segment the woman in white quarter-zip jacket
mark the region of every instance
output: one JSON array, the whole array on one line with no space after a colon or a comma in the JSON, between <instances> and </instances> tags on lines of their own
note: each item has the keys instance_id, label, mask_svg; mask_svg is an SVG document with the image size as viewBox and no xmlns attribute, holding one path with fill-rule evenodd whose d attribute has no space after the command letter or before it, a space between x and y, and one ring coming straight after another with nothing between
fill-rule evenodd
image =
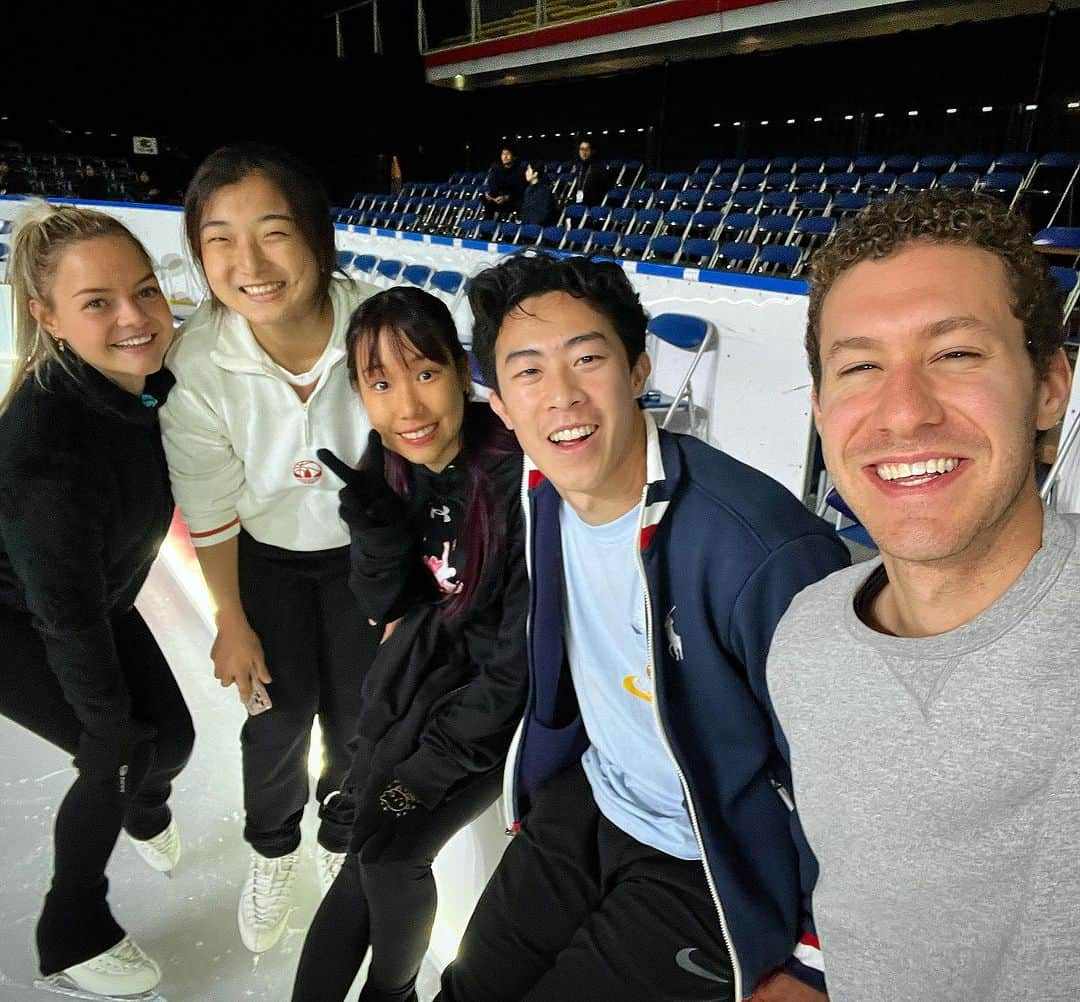
<instances>
[{"instance_id":1,"label":"woman in white quarter-zip jacket","mask_svg":"<svg viewBox=\"0 0 1080 1002\"><path fill-rule=\"evenodd\" d=\"M358 717L361 682L379 641L348 590L348 531L338 517L337 479L326 476L315 450L325 447L354 464L365 447L370 426L348 381L343 338L352 312L375 288L335 276L336 254L329 204L320 184L308 169L282 150L236 145L215 151L199 166L185 196L185 229L192 253L204 272L212 297L189 319L168 362L178 382L160 418L174 494L190 531L214 603L218 632L210 655L222 686L236 685L250 711L269 700L270 709L250 715L241 732L246 839L253 851L237 912L241 938L254 953L272 948L285 928L299 851L300 821L308 796L307 760L313 717L319 715L323 741L322 769L315 792L320 805L337 792L351 760L347 745ZM319 829L317 856L325 888L339 869L349 835L327 816Z\"/></svg>"}]
</instances>

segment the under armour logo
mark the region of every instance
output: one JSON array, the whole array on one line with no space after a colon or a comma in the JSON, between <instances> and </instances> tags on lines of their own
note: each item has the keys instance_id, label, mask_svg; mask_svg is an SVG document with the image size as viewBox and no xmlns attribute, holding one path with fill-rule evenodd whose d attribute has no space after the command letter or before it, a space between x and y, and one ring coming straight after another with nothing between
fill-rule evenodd
<instances>
[{"instance_id":1,"label":"under armour logo","mask_svg":"<svg viewBox=\"0 0 1080 1002\"><path fill-rule=\"evenodd\" d=\"M677 607L673 606L667 615L664 620L664 628L668 643L668 649L671 656L677 661L682 661L684 657L682 642L681 638L675 629L673 617Z\"/></svg>"},{"instance_id":2,"label":"under armour logo","mask_svg":"<svg viewBox=\"0 0 1080 1002\"><path fill-rule=\"evenodd\" d=\"M450 516L450 510L448 505L442 505L444 506L430 508L429 517L432 519L440 518L444 523L448 523L451 521Z\"/></svg>"},{"instance_id":3,"label":"under armour logo","mask_svg":"<svg viewBox=\"0 0 1080 1002\"><path fill-rule=\"evenodd\" d=\"M675 962L678 967L688 973L709 981L720 984L731 984L732 980L730 974L711 971L694 962L692 956L698 949L694 947L687 947L678 951L675 957Z\"/></svg>"}]
</instances>

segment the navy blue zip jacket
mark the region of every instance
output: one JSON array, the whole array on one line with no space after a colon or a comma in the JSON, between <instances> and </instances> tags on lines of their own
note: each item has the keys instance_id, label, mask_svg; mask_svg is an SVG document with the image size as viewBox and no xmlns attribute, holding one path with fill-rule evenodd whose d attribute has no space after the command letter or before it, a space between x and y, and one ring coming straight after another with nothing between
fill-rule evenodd
<instances>
[{"instance_id":1,"label":"navy blue zip jacket","mask_svg":"<svg viewBox=\"0 0 1080 1002\"><path fill-rule=\"evenodd\" d=\"M791 807L789 771L776 745L777 726L766 688L766 658L776 624L797 592L850 562L848 552L832 530L775 481L697 439L658 431L648 414L648 465L639 539L658 728L678 768L736 978L736 998L749 996L762 979L779 967L818 989L825 988L808 903L796 842L802 836ZM564 646L562 563L559 524L560 498L553 485L533 469L529 476L527 553L531 576L529 623L529 696L507 770L508 815L516 828L527 809L529 793L580 758L589 744L574 692Z\"/></svg>"}]
</instances>

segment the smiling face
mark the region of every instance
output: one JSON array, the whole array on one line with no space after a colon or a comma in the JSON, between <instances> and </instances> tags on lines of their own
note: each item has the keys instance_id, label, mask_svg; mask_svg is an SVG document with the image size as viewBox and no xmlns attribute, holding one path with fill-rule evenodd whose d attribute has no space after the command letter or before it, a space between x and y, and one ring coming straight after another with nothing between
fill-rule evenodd
<instances>
[{"instance_id":1,"label":"smiling face","mask_svg":"<svg viewBox=\"0 0 1080 1002\"><path fill-rule=\"evenodd\" d=\"M1068 363L1059 351L1046 378L1038 379L1025 345L1022 323L1013 315L1006 271L999 257L980 248L915 242L882 259L862 261L840 275L826 296L820 313L822 380L814 396L814 411L827 466L839 490L885 555L914 562L944 560L983 550L1019 520L1042 518L1034 478L1034 434L1055 425L1066 403L1069 385Z\"/></svg>"},{"instance_id":2,"label":"smiling face","mask_svg":"<svg viewBox=\"0 0 1080 1002\"><path fill-rule=\"evenodd\" d=\"M203 268L212 293L222 304L247 319L257 334L260 328L280 327L303 322L318 310L319 275L316 257L306 242L283 193L264 175L255 173L234 184L222 186L208 198L200 221L199 242Z\"/></svg>"},{"instance_id":3,"label":"smiling face","mask_svg":"<svg viewBox=\"0 0 1080 1002\"><path fill-rule=\"evenodd\" d=\"M146 376L160 370L173 330L171 311L144 252L131 240L120 236L107 236L84 240L69 247L58 261L51 286L49 302L30 300L30 310L49 336L62 339L79 357L128 392L141 394Z\"/></svg>"},{"instance_id":4,"label":"smiling face","mask_svg":"<svg viewBox=\"0 0 1080 1002\"><path fill-rule=\"evenodd\" d=\"M461 433L466 397L471 382L466 363L456 365L448 360L438 361L425 357L407 339L395 337L392 332L384 331L378 335L377 351L371 351L371 342L364 338L357 346L356 368L359 392L372 427L379 432L383 445L412 463L425 465L434 472L441 472L454 458L461 449Z\"/></svg>"},{"instance_id":5,"label":"smiling face","mask_svg":"<svg viewBox=\"0 0 1080 1002\"><path fill-rule=\"evenodd\" d=\"M646 471L644 419L636 402L651 368L644 352L630 367L623 344L609 319L586 301L563 292L549 292L524 301L504 318L494 347L498 391L491 394L491 406L517 437L524 451L561 494L585 520L596 524L608 521L630 509L640 498Z\"/></svg>"}]
</instances>

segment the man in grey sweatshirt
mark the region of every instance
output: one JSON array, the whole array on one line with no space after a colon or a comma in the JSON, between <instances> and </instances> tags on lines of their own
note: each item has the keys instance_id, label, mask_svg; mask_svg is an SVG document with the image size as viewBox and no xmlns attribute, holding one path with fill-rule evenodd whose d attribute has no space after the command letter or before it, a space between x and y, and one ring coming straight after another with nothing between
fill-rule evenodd
<instances>
[{"instance_id":1,"label":"man in grey sweatshirt","mask_svg":"<svg viewBox=\"0 0 1080 1002\"><path fill-rule=\"evenodd\" d=\"M798 594L774 635L767 669L771 694L789 749L798 815L814 855L803 860L832 1002L1077 1000L1080 993L1080 519L1043 510L1035 480L1035 438L1056 424L1066 405L1071 376L1062 346L1061 300L1024 222L987 196L934 191L873 204L817 256L814 266L807 337L817 423L828 468L841 494L879 547L882 559L841 571Z\"/></svg>"}]
</instances>

